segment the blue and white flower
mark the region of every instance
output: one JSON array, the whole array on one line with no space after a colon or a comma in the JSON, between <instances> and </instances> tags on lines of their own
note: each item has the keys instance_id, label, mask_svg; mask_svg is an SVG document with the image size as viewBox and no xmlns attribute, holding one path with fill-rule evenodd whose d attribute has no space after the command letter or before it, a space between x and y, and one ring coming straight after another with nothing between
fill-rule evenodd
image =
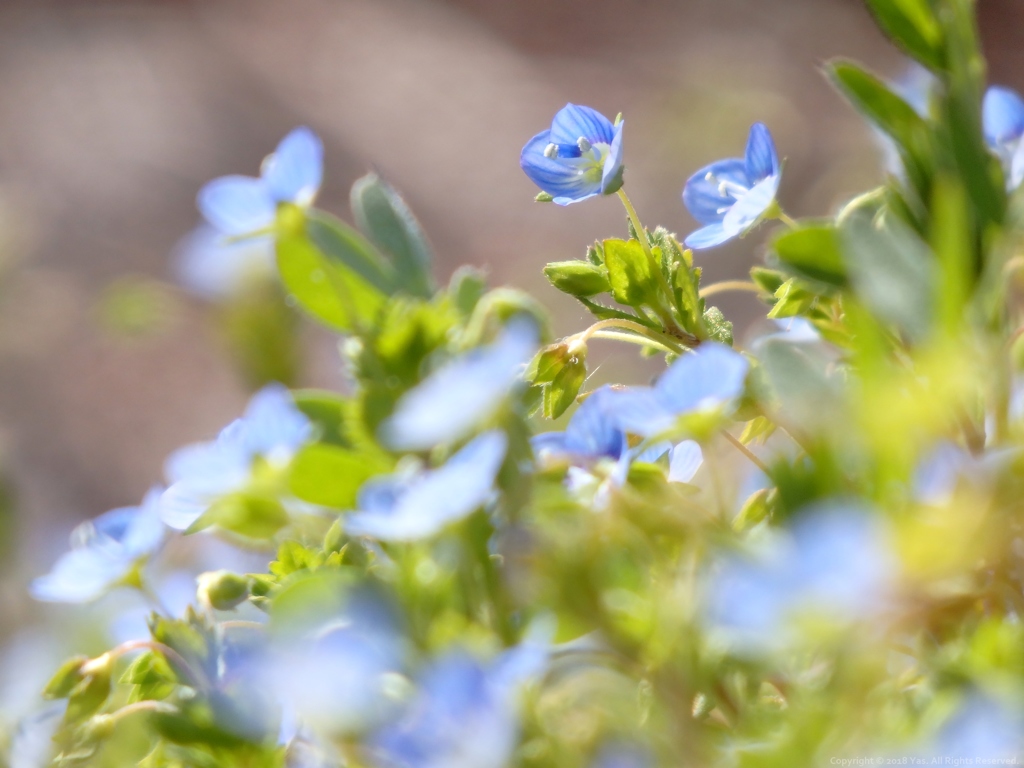
<instances>
[{"instance_id":1,"label":"blue and white flower","mask_svg":"<svg viewBox=\"0 0 1024 768\"><path fill-rule=\"evenodd\" d=\"M77 527L71 535L71 550L60 557L49 573L34 580L30 588L31 594L38 600L50 602L82 603L95 600L117 586L130 583L136 576L137 570L159 550L164 541L166 530L160 515L161 488L152 488L139 506L114 509Z\"/></svg>"},{"instance_id":2,"label":"blue and white flower","mask_svg":"<svg viewBox=\"0 0 1024 768\"><path fill-rule=\"evenodd\" d=\"M380 433L383 442L395 450L407 451L424 450L465 438L489 419L507 399L520 377L524 366L532 357L538 347L538 335L534 323L516 318L503 331L494 343L471 351L451 361L432 373L400 399L392 416L382 425Z\"/></svg>"},{"instance_id":3,"label":"blue and white flower","mask_svg":"<svg viewBox=\"0 0 1024 768\"><path fill-rule=\"evenodd\" d=\"M1008 190L1016 189L1024 179L1024 123L1024 100L1012 89L999 86L992 86L987 91L984 98L982 111L984 136L987 143L999 158L1003 166Z\"/></svg>"},{"instance_id":4,"label":"blue and white flower","mask_svg":"<svg viewBox=\"0 0 1024 768\"><path fill-rule=\"evenodd\" d=\"M260 236L226 241L223 234L209 225L201 225L183 238L176 247L172 255L172 266L178 282L191 293L203 299L216 300L228 298L251 286L266 282L276 274L274 240L269 236Z\"/></svg>"},{"instance_id":5,"label":"blue and white flower","mask_svg":"<svg viewBox=\"0 0 1024 768\"><path fill-rule=\"evenodd\" d=\"M371 537L383 541L411 541L433 536L448 525L464 518L490 501L495 494L494 483L505 457L507 440L503 432L495 430L479 435L451 457L443 466L432 470L416 470L374 479L363 485L358 498L359 510L349 515L345 522L345 531L351 535Z\"/></svg>"},{"instance_id":6,"label":"blue and white flower","mask_svg":"<svg viewBox=\"0 0 1024 768\"><path fill-rule=\"evenodd\" d=\"M696 173L687 181L682 195L684 204L692 215L703 227L685 238L686 247L697 249L714 247L744 234L758 223L774 205L781 178L780 161L769 129L763 123L756 123L751 128L744 158L732 158L712 163Z\"/></svg>"},{"instance_id":7,"label":"blue and white flower","mask_svg":"<svg viewBox=\"0 0 1024 768\"><path fill-rule=\"evenodd\" d=\"M682 415L697 412L728 409L743 392L749 364L745 357L727 346L716 342L705 342L693 351L679 357L652 387L634 387L614 393L615 401L611 407L619 426L627 432L649 438L671 430Z\"/></svg>"},{"instance_id":8,"label":"blue and white flower","mask_svg":"<svg viewBox=\"0 0 1024 768\"><path fill-rule=\"evenodd\" d=\"M521 153L520 165L529 178L559 205L568 205L601 194L612 194L622 186L623 160L622 133L624 122L613 123L604 116L591 108L569 103L556 114L550 129L540 132L525 145Z\"/></svg>"},{"instance_id":9,"label":"blue and white flower","mask_svg":"<svg viewBox=\"0 0 1024 768\"><path fill-rule=\"evenodd\" d=\"M881 522L862 509L825 503L801 512L790 529L769 531L750 554L727 556L711 573L704 592L705 616L710 632L741 653L762 653L784 649L799 636L799 621L808 615L840 623L877 616L886 610L897 571L897 560Z\"/></svg>"},{"instance_id":10,"label":"blue and white flower","mask_svg":"<svg viewBox=\"0 0 1024 768\"><path fill-rule=\"evenodd\" d=\"M224 176L208 182L198 193L197 206L208 223L225 236L238 236L265 233L273 227L276 219L278 206L284 202L306 208L312 204L321 186L323 174L323 145L318 136L307 127L299 127L290 132L278 145L274 153L264 159L259 178L237 175Z\"/></svg>"},{"instance_id":11,"label":"blue and white flower","mask_svg":"<svg viewBox=\"0 0 1024 768\"><path fill-rule=\"evenodd\" d=\"M288 390L281 385L273 384L264 388L251 399L244 416L225 427L214 441L190 445L175 452L166 460L165 471L170 485L162 496L160 507L163 521L172 528L184 531L194 523L218 500L234 492L244 491L251 483L256 462L272 470L283 470L299 448L311 438L314 430L311 422L296 406Z\"/></svg>"}]
</instances>

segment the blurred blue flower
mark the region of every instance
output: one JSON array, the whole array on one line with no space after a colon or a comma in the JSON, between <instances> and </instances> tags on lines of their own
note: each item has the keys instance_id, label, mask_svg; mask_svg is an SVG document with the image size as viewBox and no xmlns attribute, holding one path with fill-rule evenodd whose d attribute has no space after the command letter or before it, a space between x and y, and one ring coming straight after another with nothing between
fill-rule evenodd
<instances>
[{"instance_id":1,"label":"blurred blue flower","mask_svg":"<svg viewBox=\"0 0 1024 768\"><path fill-rule=\"evenodd\" d=\"M971 760L965 764L999 763L1011 762L1024 748L1024 716L1019 708L1006 705L982 694L972 694L964 701L956 712L947 720L926 752L930 756L948 763L953 758Z\"/></svg>"},{"instance_id":2,"label":"blurred blue flower","mask_svg":"<svg viewBox=\"0 0 1024 768\"><path fill-rule=\"evenodd\" d=\"M685 440L672 447L669 453L669 473L668 478L670 482L689 483L696 474L703 462L703 455L701 447L695 440Z\"/></svg>"},{"instance_id":3,"label":"blurred blue flower","mask_svg":"<svg viewBox=\"0 0 1024 768\"><path fill-rule=\"evenodd\" d=\"M222 430L215 441L190 445L175 452L167 459L165 469L170 485L161 498L161 514L166 525L179 530L187 529L214 503L225 495L245 489L251 481L254 461L258 458L271 468L280 469L287 465L298 448L312 437L313 425L296 406L287 388L277 383L265 387L253 396L243 417L234 421Z\"/></svg>"},{"instance_id":4,"label":"blurred blue flower","mask_svg":"<svg viewBox=\"0 0 1024 768\"><path fill-rule=\"evenodd\" d=\"M259 284L276 274L274 243L272 237L262 236L226 241L223 235L211 226L202 225L184 237L175 248L172 258L172 264L177 280L190 292L204 299L215 300L229 297L252 284Z\"/></svg>"},{"instance_id":5,"label":"blurred blue flower","mask_svg":"<svg viewBox=\"0 0 1024 768\"><path fill-rule=\"evenodd\" d=\"M204 218L222 234L230 236L248 235L266 231L274 225L279 203L289 203L304 207L311 205L322 183L323 167L323 146L318 136L307 127L299 127L290 132L279 144L274 152L263 161L260 178L236 175L220 177L209 182L198 192L197 205Z\"/></svg>"},{"instance_id":6,"label":"blurred blue flower","mask_svg":"<svg viewBox=\"0 0 1024 768\"><path fill-rule=\"evenodd\" d=\"M749 363L743 355L722 344L715 342L704 342L692 352L680 356L661 377L653 387L636 387L614 392L614 400L611 407L618 423L625 431L645 437L652 437L671 429L681 414L726 407L743 392Z\"/></svg>"},{"instance_id":7,"label":"blurred blue flower","mask_svg":"<svg viewBox=\"0 0 1024 768\"><path fill-rule=\"evenodd\" d=\"M751 555L726 557L711 573L704 594L705 618L710 630L739 651L753 653L778 650L793 642L800 617L810 614L836 621L850 621L878 614L887 608L886 595L896 572L895 559L879 522L865 511L851 507L824 504L802 511L789 530L769 533Z\"/></svg>"},{"instance_id":8,"label":"blurred blue flower","mask_svg":"<svg viewBox=\"0 0 1024 768\"><path fill-rule=\"evenodd\" d=\"M912 481L913 498L922 504L941 505L949 503L958 487L962 484L979 489L992 480L1005 465L1020 453L1019 448L1004 448L988 451L977 457L963 448L949 441L943 441L934 447L917 466Z\"/></svg>"},{"instance_id":9,"label":"blurred blue flower","mask_svg":"<svg viewBox=\"0 0 1024 768\"><path fill-rule=\"evenodd\" d=\"M494 430L479 435L451 457L444 465L436 469L388 476L371 480L359 491L359 511L352 513L345 521L346 533L357 536L368 536L384 541L410 541L432 536L449 524L465 517L488 502L494 494L494 482L505 457L507 440L503 432Z\"/></svg>"},{"instance_id":10,"label":"blurred blue flower","mask_svg":"<svg viewBox=\"0 0 1024 768\"><path fill-rule=\"evenodd\" d=\"M516 697L522 686L542 671L545 657L535 649L516 648L486 666L464 652L453 652L436 661L419 680L419 693L399 720L381 729L371 740L371 751L381 768L502 768L507 765L517 744L519 732Z\"/></svg>"},{"instance_id":11,"label":"blurred blue flower","mask_svg":"<svg viewBox=\"0 0 1024 768\"><path fill-rule=\"evenodd\" d=\"M648 750L638 745L624 742L613 742L602 747L592 764L592 768L653 768L654 764L652 756Z\"/></svg>"},{"instance_id":12,"label":"blurred blue flower","mask_svg":"<svg viewBox=\"0 0 1024 768\"><path fill-rule=\"evenodd\" d=\"M428 449L465 438L494 414L508 396L521 374L523 367L532 357L538 347L538 332L533 322L520 318L512 320L492 344L471 351L449 362L429 375L416 387L403 395L397 404L394 413L381 427L381 440L395 450L412 451Z\"/></svg>"},{"instance_id":13,"label":"blurred blue flower","mask_svg":"<svg viewBox=\"0 0 1024 768\"><path fill-rule=\"evenodd\" d=\"M704 226L687 237L684 244L689 248L702 249L719 245L748 231L768 212L774 202L781 179L781 169L775 145L767 126L756 122L751 128L744 158L731 158L710 164L693 175L687 182L683 191L683 202L693 217Z\"/></svg>"},{"instance_id":14,"label":"blurred blue flower","mask_svg":"<svg viewBox=\"0 0 1024 768\"><path fill-rule=\"evenodd\" d=\"M38 600L50 602L82 603L96 599L112 588L130 580L140 566L159 550L164 540L166 530L160 516L161 488L153 488L147 494L140 506L115 509L77 527L71 535L71 550L60 557L49 573L34 580L30 587L31 594Z\"/></svg>"},{"instance_id":15,"label":"blurred blue flower","mask_svg":"<svg viewBox=\"0 0 1024 768\"><path fill-rule=\"evenodd\" d=\"M536 185L552 196L556 204L567 205L601 194L612 194L622 186L622 138L623 122L614 125L603 115L588 107L569 103L556 114L550 128L534 136L523 148L520 159L521 168Z\"/></svg>"},{"instance_id":16,"label":"blurred blue flower","mask_svg":"<svg viewBox=\"0 0 1024 768\"><path fill-rule=\"evenodd\" d=\"M1024 144L1021 140L1024 135L1024 100L1014 91L1008 88L993 85L986 92L983 103L983 128L986 141L999 158L1004 168L1008 190L1016 189L1024 179Z\"/></svg>"}]
</instances>

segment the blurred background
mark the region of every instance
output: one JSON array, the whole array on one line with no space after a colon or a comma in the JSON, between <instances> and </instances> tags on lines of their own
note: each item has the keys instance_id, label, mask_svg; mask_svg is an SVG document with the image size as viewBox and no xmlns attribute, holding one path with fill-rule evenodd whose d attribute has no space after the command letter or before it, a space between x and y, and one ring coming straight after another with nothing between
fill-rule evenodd
<instances>
[{"instance_id":1,"label":"blurred background","mask_svg":"<svg viewBox=\"0 0 1024 768\"><path fill-rule=\"evenodd\" d=\"M403 193L433 239L443 280L463 262L487 267L493 284L508 283L530 290L551 308L559 334L581 330L587 322L581 309L548 286L540 270L547 261L581 257L589 241L625 233L621 205L610 197L567 208L532 203L536 190L518 168L519 149L568 100L626 116L626 185L644 221L686 234L693 226L678 197L686 176L710 160L741 154L751 121L767 122L786 161L781 201L793 216L826 213L882 178L873 138L820 75L820 63L835 56L855 57L888 77L900 76L906 64L878 33L860 0L141 0L8 0L0 5L0 457L16 510L0 539L7 553L0 608L16 624L27 578L43 572L64 547L72 524L112 507L137 503L148 486L160 480L163 459L175 446L211 436L245 406L246 385L224 357L223 340L211 329L210 306L174 287L169 254L198 220L193 197L205 180L227 173L256 174L261 159L294 125L309 124L325 139L328 175L319 206L348 217L347 194L353 179L375 168ZM1022 0L981 0L982 27L994 81L1024 87L1024 49L1017 41L1024 14ZM708 281L743 276L761 256L758 236L698 255ZM333 338L310 327L302 384L337 387L343 381ZM741 330L763 312L749 294L730 294L719 303ZM112 303L125 300L130 286L140 331L110 320ZM611 352L596 346L591 367Z\"/></svg>"}]
</instances>

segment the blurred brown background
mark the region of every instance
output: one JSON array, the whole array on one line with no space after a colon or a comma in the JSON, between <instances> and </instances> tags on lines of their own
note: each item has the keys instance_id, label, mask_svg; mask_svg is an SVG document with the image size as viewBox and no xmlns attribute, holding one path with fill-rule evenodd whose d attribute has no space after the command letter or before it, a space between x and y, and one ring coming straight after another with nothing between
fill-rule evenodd
<instances>
[{"instance_id":1,"label":"blurred brown background","mask_svg":"<svg viewBox=\"0 0 1024 768\"><path fill-rule=\"evenodd\" d=\"M740 154L751 121L768 122L787 161L781 199L793 215L825 213L881 177L872 138L819 74L820 63L834 56L856 57L888 76L898 76L905 64L880 36L858 0L183 0L111 2L27 0L0 4L0 255L5 271L0 288L0 442L3 468L14 478L19 524L7 541L21 544L25 576L38 574L64 546L63 533L72 522L139 499L147 486L160 479L162 458L182 443L209 436L241 409L247 396L209 329L207 306L182 295L164 332L141 340L114 336L97 323L96 301L110 282L127 273L170 280L168 253L197 220L193 195L205 180L228 172L253 173L286 130L305 122L324 136L328 179L319 204L345 216L349 184L373 166L403 192L433 238L444 278L460 263L487 265L494 280L531 289L554 310L560 333L583 328L583 313L547 286L539 270L546 261L581 256L589 240L624 233L623 215L616 199L601 199L564 209L533 204L534 188L517 167L519 149L568 100L626 116L627 186L645 222L687 233L693 224L679 201L681 186L692 170L716 158ZM1022 0L980 2L994 80L1023 87ZM760 256L756 237L699 255L709 280L742 276ZM340 381L332 340L311 330L310 384ZM758 310L747 294L720 301L741 328Z\"/></svg>"}]
</instances>

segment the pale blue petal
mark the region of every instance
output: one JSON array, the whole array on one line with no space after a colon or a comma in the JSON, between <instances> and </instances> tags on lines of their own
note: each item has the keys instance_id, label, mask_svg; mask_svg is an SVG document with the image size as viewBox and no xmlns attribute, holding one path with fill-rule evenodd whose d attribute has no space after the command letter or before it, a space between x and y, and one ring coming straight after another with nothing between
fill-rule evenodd
<instances>
[{"instance_id":1,"label":"pale blue petal","mask_svg":"<svg viewBox=\"0 0 1024 768\"><path fill-rule=\"evenodd\" d=\"M550 142L550 131L543 131L531 139L523 148L520 159L520 167L536 185L556 198L556 202L565 205L599 193L601 188L601 180L588 180L577 162L570 159L561 158L555 159L546 157L543 152Z\"/></svg>"},{"instance_id":2,"label":"pale blue petal","mask_svg":"<svg viewBox=\"0 0 1024 768\"><path fill-rule=\"evenodd\" d=\"M568 451L566 445L566 432L551 431L553 432L540 433L530 438L531 445L534 455L541 459L548 457L554 457L558 458L568 456Z\"/></svg>"},{"instance_id":3,"label":"pale blue petal","mask_svg":"<svg viewBox=\"0 0 1024 768\"><path fill-rule=\"evenodd\" d=\"M492 345L474 350L442 366L399 400L394 413L381 428L381 439L395 450L425 450L440 444L460 440L487 421L507 397L520 375L523 365L534 355L538 342L538 334L534 323L524 320L515 320L508 325Z\"/></svg>"},{"instance_id":4,"label":"pale blue petal","mask_svg":"<svg viewBox=\"0 0 1024 768\"><path fill-rule=\"evenodd\" d=\"M572 454L584 457L600 457L619 458L625 446L625 437L613 416L615 393L610 387L602 387L594 392L583 402L570 419L565 434L565 449Z\"/></svg>"},{"instance_id":5,"label":"pale blue petal","mask_svg":"<svg viewBox=\"0 0 1024 768\"><path fill-rule=\"evenodd\" d=\"M693 478L703 462L703 454L700 446L696 441L686 440L673 447L670 453L668 478L670 482L689 483Z\"/></svg>"},{"instance_id":6,"label":"pale blue petal","mask_svg":"<svg viewBox=\"0 0 1024 768\"><path fill-rule=\"evenodd\" d=\"M1013 154L1010 165L1009 172L1007 179L1007 190L1011 192L1021 186L1024 181L1024 139L1018 143L1018 144Z\"/></svg>"},{"instance_id":7,"label":"pale blue petal","mask_svg":"<svg viewBox=\"0 0 1024 768\"><path fill-rule=\"evenodd\" d=\"M676 414L721 406L739 396L743 391L749 364L745 357L723 344L716 342L704 342L693 352L680 356L658 381L655 388L660 403L669 411Z\"/></svg>"},{"instance_id":8,"label":"pale blue petal","mask_svg":"<svg viewBox=\"0 0 1024 768\"><path fill-rule=\"evenodd\" d=\"M637 745L619 743L615 743L602 748L594 762L591 764L591 768L654 768L655 763L649 751Z\"/></svg>"},{"instance_id":9,"label":"pale blue petal","mask_svg":"<svg viewBox=\"0 0 1024 768\"><path fill-rule=\"evenodd\" d=\"M507 443L504 433L492 430L477 437L458 452L441 468L425 473L410 484L407 490L396 499L393 507L387 512L364 512L353 514L347 519L345 527L348 533L358 536L369 536L382 541L413 541L434 535L450 524L465 517L488 502L494 494L494 481L504 459Z\"/></svg>"},{"instance_id":10,"label":"pale blue petal","mask_svg":"<svg viewBox=\"0 0 1024 768\"><path fill-rule=\"evenodd\" d=\"M605 159L602 175L601 190L603 194L609 194L618 190L609 187L622 183L619 177L622 167L624 155L623 146L623 135L624 121L614 127L614 138L610 145L608 155Z\"/></svg>"},{"instance_id":11,"label":"pale blue petal","mask_svg":"<svg viewBox=\"0 0 1024 768\"><path fill-rule=\"evenodd\" d=\"M234 448L229 448L227 441L192 444L174 452L166 459L164 470L170 484L187 484L191 487L209 494L216 494L229 492L244 484L249 476L251 458L243 452Z\"/></svg>"},{"instance_id":12,"label":"pale blue petal","mask_svg":"<svg viewBox=\"0 0 1024 768\"><path fill-rule=\"evenodd\" d=\"M166 525L175 530L186 530L205 513L216 499L216 495L205 493L192 487L185 483L177 483L170 486L162 495L160 507L161 518Z\"/></svg>"},{"instance_id":13,"label":"pale blue petal","mask_svg":"<svg viewBox=\"0 0 1024 768\"><path fill-rule=\"evenodd\" d=\"M321 186L323 174L323 144L319 137L308 127L299 127L290 132L279 144L274 153L264 161L262 176L269 190L271 197L277 202L287 202L305 206L311 204Z\"/></svg>"},{"instance_id":14,"label":"pale blue petal","mask_svg":"<svg viewBox=\"0 0 1024 768\"><path fill-rule=\"evenodd\" d=\"M970 455L963 449L950 442L943 442L932 451L918 467L913 477L913 494L915 499L921 503L931 505L942 505L950 501L964 471L973 464Z\"/></svg>"},{"instance_id":15,"label":"pale blue petal","mask_svg":"<svg viewBox=\"0 0 1024 768\"><path fill-rule=\"evenodd\" d=\"M569 103L556 114L553 120L550 133L550 141L559 144L576 144L579 138L584 137L593 144L600 143L611 144L615 136L615 128L609 119L592 108L576 105Z\"/></svg>"},{"instance_id":16,"label":"pale blue petal","mask_svg":"<svg viewBox=\"0 0 1024 768\"><path fill-rule=\"evenodd\" d=\"M633 454L632 461L642 463L653 463L658 461L662 456L671 451L672 447L672 443L666 439L655 443L646 448L637 452L637 448L632 451Z\"/></svg>"},{"instance_id":17,"label":"pale blue petal","mask_svg":"<svg viewBox=\"0 0 1024 768\"><path fill-rule=\"evenodd\" d=\"M268 228L274 224L277 206L266 185L261 179L243 176L225 176L209 182L198 193L197 204L201 213L212 226L226 235L244 235Z\"/></svg>"},{"instance_id":18,"label":"pale blue petal","mask_svg":"<svg viewBox=\"0 0 1024 768\"><path fill-rule=\"evenodd\" d=\"M627 432L645 437L652 437L672 427L676 420L674 413L666 408L653 388L645 387L638 387L620 391L614 391L614 398L612 406L613 417L620 428Z\"/></svg>"},{"instance_id":19,"label":"pale blue petal","mask_svg":"<svg viewBox=\"0 0 1024 768\"><path fill-rule=\"evenodd\" d=\"M771 176L778 176L780 172L779 160L774 142L769 129L762 123L758 122L753 125L750 132L745 153L745 161L746 173L751 182L756 184Z\"/></svg>"},{"instance_id":20,"label":"pale blue petal","mask_svg":"<svg viewBox=\"0 0 1024 768\"><path fill-rule=\"evenodd\" d=\"M210 226L203 225L197 228L178 243L172 254L172 265L176 279L190 292L205 299L220 299L232 296L247 286L264 282L276 275L274 241L269 237L255 237L232 241L226 235Z\"/></svg>"},{"instance_id":21,"label":"pale blue petal","mask_svg":"<svg viewBox=\"0 0 1024 768\"><path fill-rule=\"evenodd\" d=\"M724 217L722 224L724 231L734 236L742 234L755 224L774 202L781 178L776 175L766 178L758 183L748 192L740 197Z\"/></svg>"},{"instance_id":22,"label":"pale blue petal","mask_svg":"<svg viewBox=\"0 0 1024 768\"><path fill-rule=\"evenodd\" d=\"M995 148L1018 139L1024 134L1024 100L1014 91L1008 88L997 86L991 86L986 93L983 102L983 125L986 141Z\"/></svg>"},{"instance_id":23,"label":"pale blue petal","mask_svg":"<svg viewBox=\"0 0 1024 768\"><path fill-rule=\"evenodd\" d=\"M566 206L584 201L590 198L597 196L599 192L596 191L576 196L554 196L552 202L561 206Z\"/></svg>"},{"instance_id":24,"label":"pale blue petal","mask_svg":"<svg viewBox=\"0 0 1024 768\"><path fill-rule=\"evenodd\" d=\"M281 384L271 384L264 387L251 398L243 418L244 442L251 455L260 455L270 458L287 459L313 436L313 425L298 408L289 390Z\"/></svg>"},{"instance_id":25,"label":"pale blue petal","mask_svg":"<svg viewBox=\"0 0 1024 768\"><path fill-rule=\"evenodd\" d=\"M1016 764L1018 755L1024 748L1024 718L1017 704L1012 709L1004 703L974 692L944 724L934 742L926 751L932 763L940 763L969 765L990 764Z\"/></svg>"},{"instance_id":26,"label":"pale blue petal","mask_svg":"<svg viewBox=\"0 0 1024 768\"><path fill-rule=\"evenodd\" d=\"M104 548L87 547L72 550L62 555L49 573L36 579L31 583L29 591L36 600L48 602L83 603L92 601L100 597L127 575L133 566L133 559Z\"/></svg>"},{"instance_id":27,"label":"pale blue petal","mask_svg":"<svg viewBox=\"0 0 1024 768\"><path fill-rule=\"evenodd\" d=\"M734 238L736 233L727 232L721 223L708 225L694 232L687 236L684 242L685 246L689 248L699 250L714 247L722 244Z\"/></svg>"},{"instance_id":28,"label":"pale blue petal","mask_svg":"<svg viewBox=\"0 0 1024 768\"><path fill-rule=\"evenodd\" d=\"M703 168L692 175L685 185L682 197L684 204L693 217L704 226L722 222L727 210L736 200L735 195L728 193L722 186L723 182L744 189L749 189L752 183L747 175L745 162L741 159L733 158L716 162Z\"/></svg>"}]
</instances>

